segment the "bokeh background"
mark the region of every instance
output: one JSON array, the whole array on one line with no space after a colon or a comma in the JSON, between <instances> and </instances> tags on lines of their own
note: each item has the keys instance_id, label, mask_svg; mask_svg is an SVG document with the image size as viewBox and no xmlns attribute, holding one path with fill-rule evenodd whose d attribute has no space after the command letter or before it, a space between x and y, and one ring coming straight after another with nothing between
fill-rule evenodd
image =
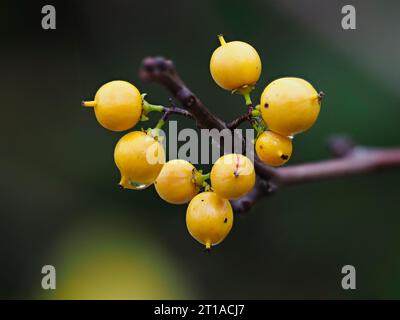
<instances>
[{"instance_id":1,"label":"bokeh background","mask_svg":"<svg viewBox=\"0 0 400 320\"><path fill-rule=\"evenodd\" d=\"M256 47L263 61L263 73L254 100L269 81L282 76L306 77L317 89L327 92L319 119L313 129L297 137L292 164L327 158L326 141L331 134L347 133L361 144L385 147L400 144L399 130L400 108L400 43L399 2L371 0L331 1L325 0L203 1L92 1L0 1L1 60L0 85L1 96L0 219L0 298L67 299L72 298L193 299L345 298L400 298L400 237L399 170L345 178L289 188L259 202L248 214L236 217L234 227L228 238L209 255L188 234L185 224L185 206L168 205L158 198L153 188L140 192L122 191L117 188L119 176L113 161L113 147L122 134L107 131L97 123L91 110L81 108L80 101L92 97L101 84L114 79L123 79L133 82L155 102L165 103L170 95L157 85L140 83L137 73L141 60L148 55L164 55L174 60L181 75L189 85L216 114L229 121L243 112L243 101L215 86L209 73L209 57L218 44L216 34L223 33L227 40L244 40ZM57 29L49 32L41 29L41 7L46 4L54 4L57 11ZM55 265L57 272L57 291L41 290L41 267L47 264ZM353 264L357 271L357 290L344 291L340 286L342 265ZM341 27L341 7L346 4L355 5L357 12L357 30L344 31ZM181 126L194 126L189 122L182 121Z\"/></svg>"}]
</instances>

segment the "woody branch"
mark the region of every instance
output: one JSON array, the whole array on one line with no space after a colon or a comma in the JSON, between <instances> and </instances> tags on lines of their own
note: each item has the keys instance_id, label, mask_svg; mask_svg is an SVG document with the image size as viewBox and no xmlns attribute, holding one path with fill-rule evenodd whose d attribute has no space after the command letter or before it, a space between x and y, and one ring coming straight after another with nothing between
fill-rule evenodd
<instances>
[{"instance_id":1,"label":"woody branch","mask_svg":"<svg viewBox=\"0 0 400 320\"><path fill-rule=\"evenodd\" d=\"M264 164L256 156L254 164L257 175L255 187L245 197L231 202L236 213L246 212L261 198L272 193L279 188L286 186L358 174L366 173L378 170L400 167L400 148L380 149L355 146L348 138L338 137L332 140L330 144L331 153L336 158L317 162L273 168ZM249 112L227 124L212 113L186 85L179 76L172 61L161 57L149 57L144 59L139 71L140 78L144 81L158 82L170 91L173 96L180 102L194 120L199 128L215 129L222 130L228 128L233 129L243 122L250 120ZM169 113L175 113L172 109Z\"/></svg>"}]
</instances>

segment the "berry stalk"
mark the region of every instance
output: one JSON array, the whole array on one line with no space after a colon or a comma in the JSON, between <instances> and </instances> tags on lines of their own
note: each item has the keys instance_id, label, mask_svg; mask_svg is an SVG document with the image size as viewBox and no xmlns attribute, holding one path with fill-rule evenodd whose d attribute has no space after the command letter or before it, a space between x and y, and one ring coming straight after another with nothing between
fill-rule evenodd
<instances>
[{"instance_id":1,"label":"berry stalk","mask_svg":"<svg viewBox=\"0 0 400 320\"><path fill-rule=\"evenodd\" d=\"M95 107L97 103L95 102L97 101L82 101L82 106L87 107Z\"/></svg>"},{"instance_id":2,"label":"berry stalk","mask_svg":"<svg viewBox=\"0 0 400 320\"><path fill-rule=\"evenodd\" d=\"M220 34L217 36L219 41L220 41L221 46L226 45L226 42L222 34Z\"/></svg>"},{"instance_id":3,"label":"berry stalk","mask_svg":"<svg viewBox=\"0 0 400 320\"><path fill-rule=\"evenodd\" d=\"M193 183L195 183L197 187L206 189L207 190L210 188L209 183L206 181L210 179L210 173L204 174L203 174L201 170L197 171L196 169L193 173L193 177L192 179Z\"/></svg>"}]
</instances>

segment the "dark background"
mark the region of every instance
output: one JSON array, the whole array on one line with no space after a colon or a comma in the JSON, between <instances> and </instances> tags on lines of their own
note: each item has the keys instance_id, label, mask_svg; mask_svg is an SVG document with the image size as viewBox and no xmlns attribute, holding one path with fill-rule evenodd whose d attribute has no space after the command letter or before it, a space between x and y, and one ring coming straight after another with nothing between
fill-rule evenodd
<instances>
[{"instance_id":1,"label":"dark background","mask_svg":"<svg viewBox=\"0 0 400 320\"><path fill-rule=\"evenodd\" d=\"M141 60L147 55L164 55L174 60L182 77L212 111L228 121L243 112L243 101L216 86L209 73L209 58L218 45L216 35L222 32L227 40L242 40L250 43L258 50L263 62L263 73L254 100L268 82L282 76L296 76L305 78L326 95L318 122L310 131L296 137L291 164L320 160L329 156L325 146L328 136L337 133L348 133L360 144L382 146L399 145L400 25L398 18L400 3L396 1L361 0L343 1L313 0L235 1L117 1L2 1L0 5L1 64L0 81L1 102L0 257L0 298L209 298L346 298L400 298L399 172L394 171L346 178L289 188L261 201L247 215L237 216L230 236L208 256L188 233L184 222L185 206L170 206L159 198L153 188L140 192L122 191L117 188L119 174L113 162L113 147L122 134L105 130L96 122L93 112L80 106L80 100L92 98L100 85L114 79L131 81L154 102L165 103L170 95L158 85L140 83L137 73ZM49 32L41 29L41 7L52 3L57 9L57 29ZM355 5L357 12L357 30L344 31L341 27L341 7L346 4ZM347 264L355 265L357 272L357 290L344 291L341 287L341 267ZM41 290L41 269L47 263L57 268L57 291ZM182 122L182 126L192 126L191 122Z\"/></svg>"}]
</instances>

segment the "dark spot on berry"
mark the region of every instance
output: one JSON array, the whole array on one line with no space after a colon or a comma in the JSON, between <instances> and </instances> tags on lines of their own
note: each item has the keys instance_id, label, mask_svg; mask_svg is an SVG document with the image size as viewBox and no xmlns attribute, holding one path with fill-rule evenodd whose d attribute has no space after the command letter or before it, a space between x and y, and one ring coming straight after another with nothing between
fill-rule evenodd
<instances>
[{"instance_id":1,"label":"dark spot on berry","mask_svg":"<svg viewBox=\"0 0 400 320\"><path fill-rule=\"evenodd\" d=\"M289 158L288 155L282 154L281 157L282 160L287 160Z\"/></svg>"},{"instance_id":2,"label":"dark spot on berry","mask_svg":"<svg viewBox=\"0 0 400 320\"><path fill-rule=\"evenodd\" d=\"M260 145L260 149L263 149L263 147L264 146Z\"/></svg>"},{"instance_id":3,"label":"dark spot on berry","mask_svg":"<svg viewBox=\"0 0 400 320\"><path fill-rule=\"evenodd\" d=\"M203 202L204 202L204 199L200 200Z\"/></svg>"},{"instance_id":4,"label":"dark spot on berry","mask_svg":"<svg viewBox=\"0 0 400 320\"><path fill-rule=\"evenodd\" d=\"M323 98L325 95L326 94L322 91L321 90L318 94L318 101L321 102Z\"/></svg>"},{"instance_id":5,"label":"dark spot on berry","mask_svg":"<svg viewBox=\"0 0 400 320\"><path fill-rule=\"evenodd\" d=\"M269 106L268 102L267 104L266 102L264 105L265 108L268 108Z\"/></svg>"},{"instance_id":6,"label":"dark spot on berry","mask_svg":"<svg viewBox=\"0 0 400 320\"><path fill-rule=\"evenodd\" d=\"M224 223L227 223L228 219L226 217L224 220Z\"/></svg>"}]
</instances>

